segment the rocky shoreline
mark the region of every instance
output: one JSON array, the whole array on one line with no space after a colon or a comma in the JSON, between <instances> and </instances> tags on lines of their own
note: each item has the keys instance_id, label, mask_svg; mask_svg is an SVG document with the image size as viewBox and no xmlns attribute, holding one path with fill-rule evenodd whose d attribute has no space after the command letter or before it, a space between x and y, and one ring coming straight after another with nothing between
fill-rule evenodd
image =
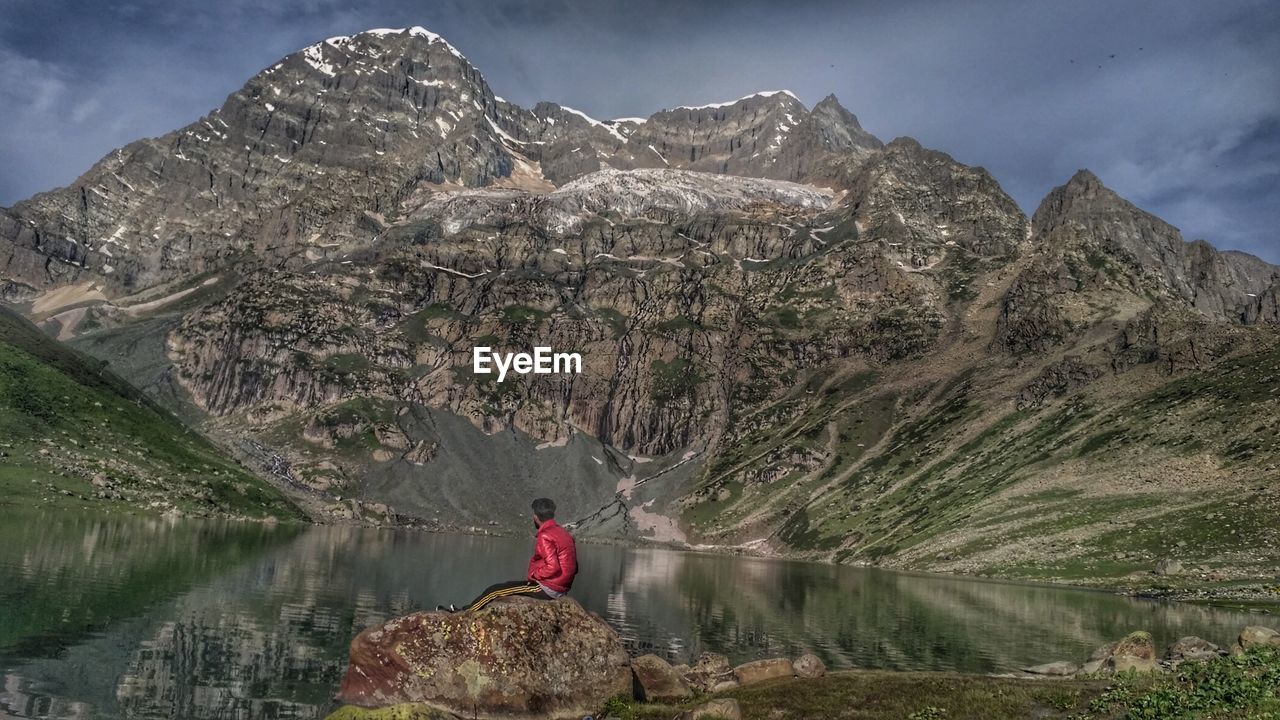
<instances>
[{"instance_id":1,"label":"rocky shoreline","mask_svg":"<svg viewBox=\"0 0 1280 720\"><path fill-rule=\"evenodd\" d=\"M812 692L823 692L820 680L829 675L823 660L812 654L756 660L733 666L725 655L704 652L689 664L673 664L653 653L629 658L617 633L604 620L567 598L547 602L515 598L500 601L474 613L418 612L363 631L352 642L349 665L336 700L343 704L328 720L378 720L382 718L523 718L533 720L561 718L642 716L647 706L667 712L676 708L680 720L739 720L748 716L738 695L759 686L787 688L786 693L805 693L796 683L813 683ZM1228 648L1198 637L1183 637L1158 654L1151 635L1139 630L1101 647L1081 662L1063 660L1027 667L1013 674L957 677L1075 682L1169 676L1188 664L1228 660L1260 652L1280 653L1280 632L1263 626L1247 626Z\"/></svg>"},{"instance_id":2,"label":"rocky shoreline","mask_svg":"<svg viewBox=\"0 0 1280 720\"><path fill-rule=\"evenodd\" d=\"M1252 648L1265 647L1280 648L1280 632L1264 626L1246 626L1229 648L1224 648L1209 641L1195 636L1184 637L1169 645L1162 654L1158 656L1150 632L1135 631L1118 641L1099 647L1084 662L1059 661L1023 668L1021 674L1013 676L1056 677L1072 677L1091 676L1129 672L1142 673L1170 672L1185 662L1199 662L1224 657L1241 655Z\"/></svg>"},{"instance_id":3,"label":"rocky shoreline","mask_svg":"<svg viewBox=\"0 0 1280 720\"><path fill-rule=\"evenodd\" d=\"M500 601L476 613L419 612L366 630L353 639L349 665L337 698L346 705L330 716L330 720L378 718L380 710L406 711L406 706L417 704L433 718L451 717L446 712L471 717L559 718L588 716L615 702L675 704L706 700L680 713L681 720L741 720L742 714L737 700L706 696L778 680L822 678L828 669L817 655L756 660L733 666L725 655L704 652L691 664L672 664L655 653L629 658L617 633L599 617L567 598L545 602L517 598Z\"/></svg>"}]
</instances>

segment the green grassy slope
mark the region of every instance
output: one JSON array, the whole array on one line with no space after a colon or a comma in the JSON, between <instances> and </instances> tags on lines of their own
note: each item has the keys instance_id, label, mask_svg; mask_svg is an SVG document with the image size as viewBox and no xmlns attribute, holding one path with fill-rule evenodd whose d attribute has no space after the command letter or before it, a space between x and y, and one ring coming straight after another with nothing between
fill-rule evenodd
<instances>
[{"instance_id":1,"label":"green grassy slope","mask_svg":"<svg viewBox=\"0 0 1280 720\"><path fill-rule=\"evenodd\" d=\"M1280 346L1268 339L1258 347L1206 368L1171 376L1153 370L1105 379L1082 391L1038 406L1015 407L1017 377L981 367L955 372L950 378L910 380L911 368L871 383L829 382L815 392L815 412L796 421L763 422L712 460L683 519L704 536L734 539L723 519L759 518L750 533L769 532L777 544L808 557L945 571L1058 580L1180 584L1195 580L1267 577L1280 558ZM826 450L810 469L780 482L743 472L741 468L773 457L795 457L804 448ZM1182 562L1184 571L1156 579L1149 572L1164 558ZM758 415L785 417L786 398Z\"/></svg>"},{"instance_id":2,"label":"green grassy slope","mask_svg":"<svg viewBox=\"0 0 1280 720\"><path fill-rule=\"evenodd\" d=\"M158 512L177 511L191 515L234 515L252 517L301 518L301 514L283 494L236 463L199 434L192 431L105 368L104 364L63 346L14 313L0 307L0 505L97 507Z\"/></svg>"}]
</instances>

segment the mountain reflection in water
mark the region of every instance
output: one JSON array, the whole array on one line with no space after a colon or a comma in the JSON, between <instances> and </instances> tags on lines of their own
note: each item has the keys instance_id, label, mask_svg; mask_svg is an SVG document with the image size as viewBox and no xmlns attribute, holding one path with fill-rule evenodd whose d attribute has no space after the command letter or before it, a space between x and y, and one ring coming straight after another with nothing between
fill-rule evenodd
<instances>
[{"instance_id":1,"label":"mountain reflection in water","mask_svg":"<svg viewBox=\"0 0 1280 720\"><path fill-rule=\"evenodd\" d=\"M492 581L521 576L529 554L530 540L334 527L267 526L241 523L48 514L15 515L0 530L0 718L316 718L328 713L354 633L397 615L469 598ZM1248 614L1187 605L1153 603L1088 591L906 574L797 562L584 544L580 548L581 571L571 596L612 623L633 653L655 652L681 662L706 649L725 653L736 661L814 651L831 666L990 672L1058 659L1080 659L1097 646L1135 629L1149 629L1161 644L1191 633L1224 643L1251 619Z\"/></svg>"}]
</instances>

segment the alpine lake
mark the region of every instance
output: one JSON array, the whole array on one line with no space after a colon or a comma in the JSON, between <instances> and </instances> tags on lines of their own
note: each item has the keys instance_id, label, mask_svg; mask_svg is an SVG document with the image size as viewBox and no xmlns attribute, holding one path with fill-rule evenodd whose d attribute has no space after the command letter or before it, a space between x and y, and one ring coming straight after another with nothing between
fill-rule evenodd
<instances>
[{"instance_id":1,"label":"alpine lake","mask_svg":"<svg viewBox=\"0 0 1280 720\"><path fill-rule=\"evenodd\" d=\"M491 582L522 576L532 546L529 538L434 534L410 531L45 512L9 512L0 530L0 718L322 718L330 710L355 633L393 617L451 602L462 604ZM1198 635L1223 645L1258 617L1234 610L1130 598L1097 591L663 549L579 543L580 573L570 596L611 623L634 654L653 652L682 663L707 650L724 653L735 662L813 651L831 666L992 673L1060 659L1082 660L1096 647L1140 628L1152 632L1158 648L1184 635Z\"/></svg>"}]
</instances>

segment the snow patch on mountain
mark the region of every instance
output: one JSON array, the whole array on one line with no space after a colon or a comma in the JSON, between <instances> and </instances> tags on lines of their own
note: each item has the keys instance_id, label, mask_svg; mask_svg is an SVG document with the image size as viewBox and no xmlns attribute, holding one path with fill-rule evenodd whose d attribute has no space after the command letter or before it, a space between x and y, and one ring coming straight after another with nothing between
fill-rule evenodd
<instances>
[{"instance_id":1,"label":"snow patch on mountain","mask_svg":"<svg viewBox=\"0 0 1280 720\"><path fill-rule=\"evenodd\" d=\"M626 142L626 138L611 124L596 119L577 109L563 105L558 106L564 111L580 117L592 125L603 128L621 142Z\"/></svg>"},{"instance_id":2,"label":"snow patch on mountain","mask_svg":"<svg viewBox=\"0 0 1280 720\"><path fill-rule=\"evenodd\" d=\"M770 97L781 94L790 97L799 102L799 98L792 92L784 89L782 90L760 91L731 101L727 101L696 106L676 106L676 110L683 109L690 110L713 109L727 107L758 97Z\"/></svg>"},{"instance_id":3,"label":"snow patch on mountain","mask_svg":"<svg viewBox=\"0 0 1280 720\"><path fill-rule=\"evenodd\" d=\"M661 218L676 214L685 215L702 212L747 211L760 206L783 207L818 212L829 207L833 200L833 191L792 182L669 169L647 169L627 170L605 169L584 176L548 193L539 194L513 189L478 188L431 192L409 211L412 218L436 218L448 234L455 234L472 225L496 223L500 219L520 218L536 223L557 236L572 233L588 218L607 212L631 218Z\"/></svg>"},{"instance_id":4,"label":"snow patch on mountain","mask_svg":"<svg viewBox=\"0 0 1280 720\"><path fill-rule=\"evenodd\" d=\"M354 43L371 37L378 38L386 38L405 35L424 38L431 44L441 44L453 55L461 60L467 60L459 51L441 36L420 26L414 26L409 28L376 28L363 31L353 36L340 35L331 37L302 49L300 52L304 60L314 69L327 76L334 77L338 67L325 57L326 49L346 53L350 52ZM271 69L279 69L278 64ZM356 71L358 75L364 73Z\"/></svg>"},{"instance_id":5,"label":"snow patch on mountain","mask_svg":"<svg viewBox=\"0 0 1280 720\"><path fill-rule=\"evenodd\" d=\"M357 35L371 35L379 37L398 36L406 33L410 36L426 38L432 44L439 43L444 45L448 51L456 57L465 60L464 56L453 46L439 34L432 32L421 26L414 26L407 28L379 28L367 30Z\"/></svg>"},{"instance_id":6,"label":"snow patch on mountain","mask_svg":"<svg viewBox=\"0 0 1280 720\"><path fill-rule=\"evenodd\" d=\"M336 74L336 70L335 66L325 60L323 48L326 44L332 47L337 47L330 42L337 38L331 38L321 43L314 44L303 49L302 56L305 62L314 69L325 75L332 77Z\"/></svg>"}]
</instances>

